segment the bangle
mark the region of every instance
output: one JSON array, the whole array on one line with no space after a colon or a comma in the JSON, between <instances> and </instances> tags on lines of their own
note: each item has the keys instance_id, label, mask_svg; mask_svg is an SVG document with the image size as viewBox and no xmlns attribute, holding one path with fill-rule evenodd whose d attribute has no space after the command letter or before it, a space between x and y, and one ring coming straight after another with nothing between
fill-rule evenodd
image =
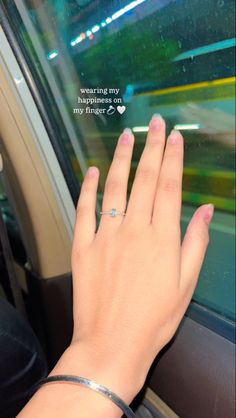
<instances>
[{"instance_id":1,"label":"bangle","mask_svg":"<svg viewBox=\"0 0 236 418\"><path fill-rule=\"evenodd\" d=\"M79 384L86 387L91 389L103 395L108 398L120 408L126 416L128 418L135 418L135 414L131 409L121 398L104 386L99 384L92 380L86 378L69 375L53 375L55 376L50 376L41 380L38 385L38 388L45 384L52 382L66 382Z\"/></svg>"}]
</instances>

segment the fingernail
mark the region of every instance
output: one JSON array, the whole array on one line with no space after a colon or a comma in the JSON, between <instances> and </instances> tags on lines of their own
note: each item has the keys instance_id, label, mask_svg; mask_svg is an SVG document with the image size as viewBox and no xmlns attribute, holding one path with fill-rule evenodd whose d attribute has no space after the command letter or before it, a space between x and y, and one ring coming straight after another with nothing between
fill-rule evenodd
<instances>
[{"instance_id":1,"label":"fingernail","mask_svg":"<svg viewBox=\"0 0 236 418\"><path fill-rule=\"evenodd\" d=\"M161 115L159 114L154 114L152 117L151 121L150 122L150 127L156 130L160 129L160 127L161 127L163 123L163 119Z\"/></svg>"},{"instance_id":2,"label":"fingernail","mask_svg":"<svg viewBox=\"0 0 236 418\"><path fill-rule=\"evenodd\" d=\"M87 176L90 178L94 177L97 173L97 168L92 166L88 168L87 172Z\"/></svg>"},{"instance_id":3,"label":"fingernail","mask_svg":"<svg viewBox=\"0 0 236 418\"><path fill-rule=\"evenodd\" d=\"M132 134L132 130L129 128L125 128L122 134L120 141L121 144L127 144L131 141L130 140Z\"/></svg>"},{"instance_id":4,"label":"fingernail","mask_svg":"<svg viewBox=\"0 0 236 418\"><path fill-rule=\"evenodd\" d=\"M132 135L132 130L129 128L125 128L123 132L124 133L130 135Z\"/></svg>"},{"instance_id":5,"label":"fingernail","mask_svg":"<svg viewBox=\"0 0 236 418\"><path fill-rule=\"evenodd\" d=\"M181 135L179 131L174 129L173 129L170 134L169 137L168 142L171 144L176 144Z\"/></svg>"},{"instance_id":6,"label":"fingernail","mask_svg":"<svg viewBox=\"0 0 236 418\"><path fill-rule=\"evenodd\" d=\"M214 205L212 204L208 204L207 206L206 204L205 211L203 216L205 223L206 221L207 225L209 225L212 219L214 211Z\"/></svg>"}]
</instances>

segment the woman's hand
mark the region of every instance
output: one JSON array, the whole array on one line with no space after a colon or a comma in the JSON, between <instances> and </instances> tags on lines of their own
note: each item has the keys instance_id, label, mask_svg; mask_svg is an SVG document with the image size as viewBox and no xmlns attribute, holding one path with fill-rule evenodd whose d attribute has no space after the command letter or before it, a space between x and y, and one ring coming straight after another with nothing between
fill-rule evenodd
<instances>
[{"instance_id":1,"label":"woman's hand","mask_svg":"<svg viewBox=\"0 0 236 418\"><path fill-rule=\"evenodd\" d=\"M160 350L173 336L190 301L195 288L208 243L208 226L213 214L213 205L204 205L196 211L189 225L182 246L180 235L180 222L183 157L183 139L179 132L172 131L165 145L165 124L162 118L155 116L150 123L150 127L145 147L137 169L125 217L121 215L112 217L103 213L97 233L95 216L96 196L99 174L98 169L94 167L90 168L84 180L78 204L72 256L74 321L74 330L72 342L50 374L69 374L89 378L107 387L129 404L142 386L152 362ZM122 414L120 409L108 399L86 388L64 383L44 385L26 406L18 418L46 417L120 418ZM112 164L106 182L102 210L106 212L113 208L120 212L126 211L127 186L134 140L131 131L126 130L119 139Z\"/></svg>"},{"instance_id":2,"label":"woman's hand","mask_svg":"<svg viewBox=\"0 0 236 418\"><path fill-rule=\"evenodd\" d=\"M154 358L165 344L172 338L188 306L195 288L208 243L208 226L213 213L213 205L203 205L195 213L189 225L181 247L180 221L183 161L183 139L179 131L172 131L165 144L165 122L160 116L154 116L151 121L145 147L138 166L127 208L127 186L134 142L134 138L131 131L127 130L120 136L105 186L102 210L106 212L115 207L120 212L126 211L126 215L113 217L102 215L97 233L95 215L97 186L100 173L96 167L91 167L85 176L78 204L72 256L74 307L74 331L72 343L69 350L72 364L70 372L74 370L74 358L77 358L78 374L91 378L107 386L129 402L141 388Z\"/></svg>"}]
</instances>

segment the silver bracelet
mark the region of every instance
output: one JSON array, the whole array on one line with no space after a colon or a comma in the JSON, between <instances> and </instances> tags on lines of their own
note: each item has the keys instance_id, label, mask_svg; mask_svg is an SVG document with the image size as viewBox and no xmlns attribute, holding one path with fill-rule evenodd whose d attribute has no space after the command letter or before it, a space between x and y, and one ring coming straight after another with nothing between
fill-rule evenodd
<instances>
[{"instance_id":1,"label":"silver bracelet","mask_svg":"<svg viewBox=\"0 0 236 418\"><path fill-rule=\"evenodd\" d=\"M119 397L114 393L104 386L99 384L92 380L86 378L69 375L54 375L41 380L38 385L39 387L45 384L52 382L66 382L79 384L91 389L105 396L115 403L123 412L126 416L128 418L135 418L135 414L134 413L128 405Z\"/></svg>"}]
</instances>

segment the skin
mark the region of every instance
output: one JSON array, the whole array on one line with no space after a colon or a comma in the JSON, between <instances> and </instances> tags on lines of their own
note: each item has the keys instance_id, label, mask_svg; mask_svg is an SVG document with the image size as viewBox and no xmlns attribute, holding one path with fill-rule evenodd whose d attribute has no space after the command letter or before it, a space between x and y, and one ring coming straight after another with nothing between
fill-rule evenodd
<instances>
[{"instance_id":1,"label":"skin","mask_svg":"<svg viewBox=\"0 0 236 418\"><path fill-rule=\"evenodd\" d=\"M181 245L180 224L183 160L183 139L179 131L172 131L166 142L165 121L157 114L151 120L144 150L140 159L129 200L127 205L127 187L134 141L131 131L125 130L119 138L112 163L106 180L102 211L108 211L113 207L122 212L127 207L125 217L119 216L112 218L108 215L103 215L97 232L95 214L99 170L95 167L90 167L85 177L78 204L72 255L74 323L74 330L72 342L50 374L69 374L86 377L106 386L122 398L125 402L130 403L142 387L150 367L157 354L172 338L189 304L195 288L209 240L208 227L213 214L213 205L204 205L197 209L188 226L184 239ZM42 386L18 416L22 418L34 417L103 418L121 418L122 412L112 402L89 389L76 385L64 383L55 383Z\"/></svg>"}]
</instances>

